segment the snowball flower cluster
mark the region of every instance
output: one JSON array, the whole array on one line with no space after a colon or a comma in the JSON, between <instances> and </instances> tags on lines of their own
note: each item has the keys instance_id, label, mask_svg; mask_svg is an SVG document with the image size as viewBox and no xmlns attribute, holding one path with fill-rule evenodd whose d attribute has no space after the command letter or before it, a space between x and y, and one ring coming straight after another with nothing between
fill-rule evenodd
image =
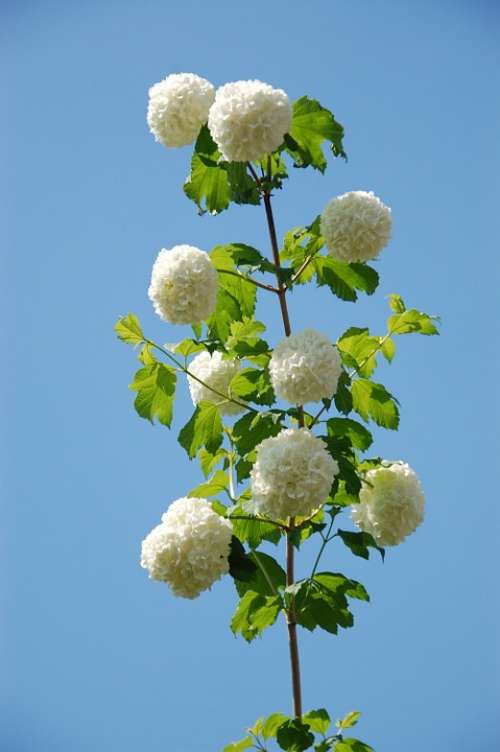
<instances>
[{"instance_id":1,"label":"snowball flower cluster","mask_svg":"<svg viewBox=\"0 0 500 752\"><path fill-rule=\"evenodd\" d=\"M212 136L225 160L244 162L258 159L270 153L282 144L284 136L291 127L291 108L287 94L282 89L274 89L269 85L256 80L228 83L217 90L214 103L209 111L208 124Z\"/></svg>"},{"instance_id":2,"label":"snowball flower cluster","mask_svg":"<svg viewBox=\"0 0 500 752\"><path fill-rule=\"evenodd\" d=\"M337 464L327 451L324 442L312 434L308 429L285 429L276 436L264 440L258 445L256 460L251 472L252 501L247 504L249 511L261 514L273 519L284 519L291 516L307 516L320 507L329 493L335 476L338 472Z\"/></svg>"},{"instance_id":3,"label":"snowball flower cluster","mask_svg":"<svg viewBox=\"0 0 500 752\"><path fill-rule=\"evenodd\" d=\"M325 335L309 327L301 332L285 338L276 346L269 364L269 369L273 387L278 397L294 404L304 404L308 402L317 402L324 398L332 398L336 390L339 377L341 373L341 360L337 350Z\"/></svg>"},{"instance_id":4,"label":"snowball flower cluster","mask_svg":"<svg viewBox=\"0 0 500 752\"><path fill-rule=\"evenodd\" d=\"M149 571L149 575L153 579L166 582L175 595L191 599L196 597L229 571L228 561L232 531L231 523L214 512L210 504L205 499L193 498L180 498L172 503L167 512L163 514L161 524L154 528L142 543L141 566Z\"/></svg>"},{"instance_id":5,"label":"snowball flower cluster","mask_svg":"<svg viewBox=\"0 0 500 752\"><path fill-rule=\"evenodd\" d=\"M361 530L372 535L378 544L382 546L398 545L420 525L423 520L425 499L420 482L415 472L405 463L399 462L387 467L382 467L371 470L366 474L366 479L370 485L364 484L360 493L360 503L352 506L352 518Z\"/></svg>"},{"instance_id":6,"label":"snowball flower cluster","mask_svg":"<svg viewBox=\"0 0 500 752\"><path fill-rule=\"evenodd\" d=\"M215 310L218 285L217 273L207 253L197 248L187 245L179 245L170 250L162 249L153 265L151 281L148 293L157 314L166 321L177 324L197 323L209 317Z\"/></svg>"},{"instance_id":7,"label":"snowball flower cluster","mask_svg":"<svg viewBox=\"0 0 500 752\"><path fill-rule=\"evenodd\" d=\"M380 201L372 192L358 191L346 193L331 200L325 208L321 216L321 232L324 237L328 250L333 257L345 262L362 262L375 258L387 244L390 238L392 225L391 210Z\"/></svg>"},{"instance_id":8,"label":"snowball flower cluster","mask_svg":"<svg viewBox=\"0 0 500 752\"><path fill-rule=\"evenodd\" d=\"M191 396L194 406L203 401L207 401L217 405L221 415L234 415L242 412L244 408L232 402L228 402L209 388L209 386L223 394L228 394L230 381L240 371L240 363L235 359L224 359L221 352L215 351L212 355L205 350L195 357L189 366L189 371L203 381L208 386L205 386L188 374L188 383Z\"/></svg>"},{"instance_id":9,"label":"snowball flower cluster","mask_svg":"<svg viewBox=\"0 0 500 752\"><path fill-rule=\"evenodd\" d=\"M214 86L207 80L191 73L170 74L163 80L153 85L149 90L149 100L147 116L147 121L150 129L157 141L168 147L178 147L192 143L197 137L201 127L207 122L209 110L214 100L215 94Z\"/></svg>"}]
</instances>

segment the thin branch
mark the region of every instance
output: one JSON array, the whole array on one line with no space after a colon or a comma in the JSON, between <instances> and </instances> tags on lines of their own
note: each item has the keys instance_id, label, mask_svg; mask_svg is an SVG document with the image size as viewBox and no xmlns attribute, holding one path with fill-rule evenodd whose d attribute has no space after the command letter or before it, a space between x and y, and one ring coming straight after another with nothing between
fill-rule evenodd
<instances>
[{"instance_id":1,"label":"thin branch","mask_svg":"<svg viewBox=\"0 0 500 752\"><path fill-rule=\"evenodd\" d=\"M245 275L240 272L231 270L223 269L216 269L217 272L220 273L231 275L250 283L262 289L278 294L279 290L274 286L259 282L252 277Z\"/></svg>"},{"instance_id":2,"label":"thin branch","mask_svg":"<svg viewBox=\"0 0 500 752\"><path fill-rule=\"evenodd\" d=\"M205 382L193 373L172 355L172 354L162 347L149 339L143 339L144 343L148 344L164 354L167 357L178 367L178 369L186 374L206 388L226 401L236 404L254 413L258 413L258 411L249 405L226 394L214 388Z\"/></svg>"},{"instance_id":3,"label":"thin branch","mask_svg":"<svg viewBox=\"0 0 500 752\"><path fill-rule=\"evenodd\" d=\"M256 183L260 186L261 182L261 180L258 176L250 161L249 163L248 161L247 166L252 176Z\"/></svg>"},{"instance_id":4,"label":"thin branch","mask_svg":"<svg viewBox=\"0 0 500 752\"><path fill-rule=\"evenodd\" d=\"M309 264L317 254L320 249L318 248L315 252L309 255L304 261L297 271L292 277L290 281L286 286L287 289L290 289L300 277Z\"/></svg>"},{"instance_id":5,"label":"thin branch","mask_svg":"<svg viewBox=\"0 0 500 752\"><path fill-rule=\"evenodd\" d=\"M233 515L229 514L226 519L237 520L242 520L262 522L274 525L286 531L289 530L288 526L270 519L262 517L256 517L240 515Z\"/></svg>"}]
</instances>

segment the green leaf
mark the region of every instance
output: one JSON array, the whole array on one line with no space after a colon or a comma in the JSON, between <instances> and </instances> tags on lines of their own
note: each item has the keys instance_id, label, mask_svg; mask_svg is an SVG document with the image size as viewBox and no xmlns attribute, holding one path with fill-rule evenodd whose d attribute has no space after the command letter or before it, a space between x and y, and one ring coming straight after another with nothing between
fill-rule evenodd
<instances>
[{"instance_id":1,"label":"green leaf","mask_svg":"<svg viewBox=\"0 0 500 752\"><path fill-rule=\"evenodd\" d=\"M142 417L153 422L155 417L164 425L170 427L172 421L176 382L176 373L175 369L162 363L154 362L153 364L145 366L135 373L134 380L130 386L131 390L138 391L134 404L137 413Z\"/></svg>"},{"instance_id":2,"label":"green leaf","mask_svg":"<svg viewBox=\"0 0 500 752\"><path fill-rule=\"evenodd\" d=\"M369 534L365 532L352 532L339 529L337 532L340 537L346 546L357 556L367 559L369 558L369 549L372 548L378 550L383 560L385 558L385 552L383 548L379 547L373 537Z\"/></svg>"},{"instance_id":3,"label":"green leaf","mask_svg":"<svg viewBox=\"0 0 500 752\"><path fill-rule=\"evenodd\" d=\"M128 313L125 317L119 319L114 328L118 338L127 343L133 345L137 345L144 341L144 336L138 318L132 313Z\"/></svg>"},{"instance_id":4,"label":"green leaf","mask_svg":"<svg viewBox=\"0 0 500 752\"><path fill-rule=\"evenodd\" d=\"M347 414L353 409L353 402L351 392L349 388L351 380L348 374L343 370L338 381L336 393L334 397L334 401L337 409L340 413Z\"/></svg>"},{"instance_id":5,"label":"green leaf","mask_svg":"<svg viewBox=\"0 0 500 752\"><path fill-rule=\"evenodd\" d=\"M320 256L313 259L312 263L315 269L318 286L327 285L336 296L343 300L353 302L357 300L357 290L372 294L378 285L379 279L377 272L365 264L352 263L348 264L328 256Z\"/></svg>"},{"instance_id":6,"label":"green leaf","mask_svg":"<svg viewBox=\"0 0 500 752\"><path fill-rule=\"evenodd\" d=\"M229 484L229 479L226 473L222 470L218 470L210 480L197 486L188 493L188 497L194 497L209 498L219 494L227 489Z\"/></svg>"},{"instance_id":7,"label":"green leaf","mask_svg":"<svg viewBox=\"0 0 500 752\"><path fill-rule=\"evenodd\" d=\"M381 338L381 346L380 348L383 355L389 363L393 360L396 350L396 346L393 340L389 337L387 338Z\"/></svg>"},{"instance_id":8,"label":"green leaf","mask_svg":"<svg viewBox=\"0 0 500 752\"><path fill-rule=\"evenodd\" d=\"M249 582L253 581L257 570L257 565L245 551L243 546L236 536L232 536L230 549L230 553L228 558L229 566L229 572L235 581Z\"/></svg>"},{"instance_id":9,"label":"green leaf","mask_svg":"<svg viewBox=\"0 0 500 752\"><path fill-rule=\"evenodd\" d=\"M224 342L229 337L232 322L240 321L253 316L256 300L256 287L241 276L237 275L237 270L232 257L231 246L216 246L210 253L210 257L218 272L219 285L215 313L207 320L210 336L217 338ZM223 271L235 272L237 276L232 275Z\"/></svg>"},{"instance_id":10,"label":"green leaf","mask_svg":"<svg viewBox=\"0 0 500 752\"><path fill-rule=\"evenodd\" d=\"M314 746L314 748L315 752L330 752L328 751L332 749L332 746L329 741L325 740L323 740L318 744Z\"/></svg>"},{"instance_id":11,"label":"green leaf","mask_svg":"<svg viewBox=\"0 0 500 752\"><path fill-rule=\"evenodd\" d=\"M318 627L333 634L337 634L339 625L344 628L353 627L353 616L348 607L348 602L343 588L331 589L324 586L315 578L311 580L304 580L297 584L299 588L295 597L295 604L298 624L311 631Z\"/></svg>"},{"instance_id":12,"label":"green leaf","mask_svg":"<svg viewBox=\"0 0 500 752\"><path fill-rule=\"evenodd\" d=\"M271 382L269 372L266 368L262 370L258 369L247 368L239 371L232 379L229 386L229 391L231 395L239 396L245 399L245 401L251 401L257 404L270 406L274 403L275 399L274 391Z\"/></svg>"},{"instance_id":13,"label":"green leaf","mask_svg":"<svg viewBox=\"0 0 500 752\"><path fill-rule=\"evenodd\" d=\"M277 435L282 430L281 415L274 413L247 413L235 423L233 427L233 440L239 454L243 456L250 452L266 438Z\"/></svg>"},{"instance_id":14,"label":"green leaf","mask_svg":"<svg viewBox=\"0 0 500 752\"><path fill-rule=\"evenodd\" d=\"M337 727L343 729L350 728L356 725L362 713L358 711L351 711L341 720L336 723Z\"/></svg>"},{"instance_id":15,"label":"green leaf","mask_svg":"<svg viewBox=\"0 0 500 752\"><path fill-rule=\"evenodd\" d=\"M191 162L191 170L190 175L184 185L184 193L195 202L201 212L206 211L212 214L216 214L229 207L231 192L227 172L223 165L219 164L220 154L211 136L207 126L203 126L195 144L193 156Z\"/></svg>"},{"instance_id":16,"label":"green leaf","mask_svg":"<svg viewBox=\"0 0 500 752\"><path fill-rule=\"evenodd\" d=\"M275 622L282 606L280 596L265 596L255 592L248 590L241 599L231 621L231 628L234 634L240 633L246 641L250 642Z\"/></svg>"},{"instance_id":17,"label":"green leaf","mask_svg":"<svg viewBox=\"0 0 500 752\"><path fill-rule=\"evenodd\" d=\"M267 260L258 250L251 246L241 243L234 243L215 247L220 251L224 251L224 257L220 258L219 263L224 264L224 268L232 268L233 265L237 267L242 266L254 267L258 268L263 265L267 265Z\"/></svg>"},{"instance_id":18,"label":"green leaf","mask_svg":"<svg viewBox=\"0 0 500 752\"><path fill-rule=\"evenodd\" d=\"M279 527L275 525L251 516L243 509L236 507L231 510L231 514L229 515L232 520L234 534L243 542L247 542L252 549L257 548L264 539L275 544L279 542L282 533ZM240 512L249 519L236 519ZM233 520L232 515L236 516Z\"/></svg>"},{"instance_id":19,"label":"green leaf","mask_svg":"<svg viewBox=\"0 0 500 752\"><path fill-rule=\"evenodd\" d=\"M389 305L392 310L397 313L401 313L405 311L406 307L403 300L400 295L396 294L389 294Z\"/></svg>"},{"instance_id":20,"label":"green leaf","mask_svg":"<svg viewBox=\"0 0 500 752\"><path fill-rule=\"evenodd\" d=\"M259 334L265 331L265 326L260 322L246 317L243 321L234 321L230 326L231 334L228 338L226 344L228 351L238 357L244 357L249 359L256 363L265 365L269 361L270 355L270 348L266 341L260 338Z\"/></svg>"},{"instance_id":21,"label":"green leaf","mask_svg":"<svg viewBox=\"0 0 500 752\"><path fill-rule=\"evenodd\" d=\"M380 346L380 341L378 337L370 336L368 328L361 328L351 327L340 336L336 344L344 364L356 370L359 375L366 377L370 376L376 367L376 354Z\"/></svg>"},{"instance_id":22,"label":"green leaf","mask_svg":"<svg viewBox=\"0 0 500 752\"><path fill-rule=\"evenodd\" d=\"M222 421L217 406L208 402L201 402L197 407L188 423L182 428L177 439L181 445L187 452L189 457L193 458L201 447L205 447L212 454L218 450L222 442L223 434L223 430Z\"/></svg>"},{"instance_id":23,"label":"green leaf","mask_svg":"<svg viewBox=\"0 0 500 752\"><path fill-rule=\"evenodd\" d=\"M311 710L303 716L302 719L304 723L308 724L313 731L325 735L331 723L330 717L328 713L325 709Z\"/></svg>"},{"instance_id":24,"label":"green leaf","mask_svg":"<svg viewBox=\"0 0 500 752\"><path fill-rule=\"evenodd\" d=\"M439 332L434 322L436 318L420 312L415 309L409 309L401 313L390 316L387 322L388 331L392 334L400 335L410 333L418 333L424 335L438 335Z\"/></svg>"},{"instance_id":25,"label":"green leaf","mask_svg":"<svg viewBox=\"0 0 500 752\"><path fill-rule=\"evenodd\" d=\"M374 752L372 747L358 740L351 738L345 738L337 743L335 747L335 752Z\"/></svg>"},{"instance_id":26,"label":"green leaf","mask_svg":"<svg viewBox=\"0 0 500 752\"><path fill-rule=\"evenodd\" d=\"M397 430L399 423L399 411L395 399L386 389L383 385L364 379L357 379L352 384L351 391L353 404L353 408L363 419L367 421L371 418L379 425L387 429Z\"/></svg>"},{"instance_id":27,"label":"green leaf","mask_svg":"<svg viewBox=\"0 0 500 752\"><path fill-rule=\"evenodd\" d=\"M260 190L253 179L248 172L246 163L236 162L222 163L227 174L227 178L229 187L230 200L237 204L249 204L256 205L260 204Z\"/></svg>"},{"instance_id":28,"label":"green leaf","mask_svg":"<svg viewBox=\"0 0 500 752\"><path fill-rule=\"evenodd\" d=\"M360 423L351 419L345 418L332 418L327 421L327 426L328 434L335 437L347 437L353 446L363 451L367 450L373 442L373 438L370 432Z\"/></svg>"},{"instance_id":29,"label":"green leaf","mask_svg":"<svg viewBox=\"0 0 500 752\"><path fill-rule=\"evenodd\" d=\"M202 447L198 453L198 457L201 469L205 477L206 478L218 464L226 458L228 453L225 449L219 449L213 453L209 452L206 448Z\"/></svg>"},{"instance_id":30,"label":"green leaf","mask_svg":"<svg viewBox=\"0 0 500 752\"><path fill-rule=\"evenodd\" d=\"M251 577L239 582L234 582L239 595L242 596L250 590L261 595L276 595L276 591L284 589L286 584L286 574L282 568L275 559L267 554L253 551L250 555L250 557L255 566L252 573Z\"/></svg>"},{"instance_id":31,"label":"green leaf","mask_svg":"<svg viewBox=\"0 0 500 752\"><path fill-rule=\"evenodd\" d=\"M368 602L370 597L362 584L355 580L350 579L339 573L325 572L315 574L314 580L321 588L325 589L331 593L338 595L345 595L352 598Z\"/></svg>"},{"instance_id":32,"label":"green leaf","mask_svg":"<svg viewBox=\"0 0 500 752\"><path fill-rule=\"evenodd\" d=\"M321 145L326 141L330 142L330 147L334 155L346 158L342 143L344 129L335 119L332 113L324 107L316 100L304 96L293 103L292 120L289 136L285 136L285 149L292 156L296 167L306 167L310 165L322 172L326 169L327 164Z\"/></svg>"},{"instance_id":33,"label":"green leaf","mask_svg":"<svg viewBox=\"0 0 500 752\"><path fill-rule=\"evenodd\" d=\"M191 338L187 338L177 343L169 343L164 346L169 350L174 353L179 354L185 357L202 351L206 349L204 343L199 342Z\"/></svg>"},{"instance_id":34,"label":"green leaf","mask_svg":"<svg viewBox=\"0 0 500 752\"><path fill-rule=\"evenodd\" d=\"M264 739L275 738L278 728L290 718L281 713L274 713L267 718L264 722L261 731L262 736Z\"/></svg>"},{"instance_id":35,"label":"green leaf","mask_svg":"<svg viewBox=\"0 0 500 752\"><path fill-rule=\"evenodd\" d=\"M289 752L302 752L312 746L314 742L314 735L309 730L309 726L297 718L286 721L282 724L277 731L276 738L280 748Z\"/></svg>"},{"instance_id":36,"label":"green leaf","mask_svg":"<svg viewBox=\"0 0 500 752\"><path fill-rule=\"evenodd\" d=\"M224 343L227 339L230 333L230 326L233 321L242 319L241 309L237 300L229 293L224 288L219 285L217 295L215 311L207 321L207 325L209 329L209 333L212 338L217 339Z\"/></svg>"},{"instance_id":37,"label":"green leaf","mask_svg":"<svg viewBox=\"0 0 500 752\"><path fill-rule=\"evenodd\" d=\"M239 741L230 744L224 747L223 752L243 752L249 748L253 746L253 741L251 737L246 737Z\"/></svg>"}]
</instances>

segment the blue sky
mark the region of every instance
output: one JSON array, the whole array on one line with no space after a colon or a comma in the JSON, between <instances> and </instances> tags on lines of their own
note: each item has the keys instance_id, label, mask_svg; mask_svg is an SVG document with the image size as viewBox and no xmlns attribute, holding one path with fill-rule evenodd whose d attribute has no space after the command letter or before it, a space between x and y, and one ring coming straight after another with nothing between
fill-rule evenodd
<instances>
[{"instance_id":1,"label":"blue sky","mask_svg":"<svg viewBox=\"0 0 500 752\"><path fill-rule=\"evenodd\" d=\"M400 339L396 360L380 377L403 403L400 432L377 432L376 450L385 457L405 459L419 472L427 494L427 522L405 545L387 554L386 563L361 561L332 545L324 565L362 580L372 595L372 604L358 606L356 627L338 636L301 634L305 707L326 706L336 718L354 708L364 712L358 735L381 752L469 752L498 746L498 598L497 427L495 420L498 360L498 235L499 9L494 2L379 0L298 3L146 2L8 2L0 5L0 45L7 104L0 128L3 151L1 175L3 370L1 567L3 611L0 748L6 752L130 752L143 749L189 752L219 750L261 714L290 709L286 632L280 623L251 646L233 638L227 625L236 599L229 578L193 603L174 599L162 585L150 582L138 564L140 542L170 502L197 483L200 474L174 440L192 409L183 385L173 433L137 418L127 386L135 366L133 352L115 340L112 329L117 316L135 310L150 336L169 342L185 334L155 317L146 294L151 265L160 247L186 242L208 249L219 242L242 241L267 250L262 209L236 207L218 217L199 217L180 189L188 168L189 149L167 151L154 142L145 125L147 87L170 72L194 71L218 84L242 78L259 78L286 89L292 99L307 93L331 108L345 127L349 163L332 162L325 177L298 171L275 202L279 232L310 221L331 197L350 189L372 189L394 210L394 239L378 264L382 282L376 296L346 305L311 287L293 295L291 313L293 327L315 326L334 338L351 324L384 331L388 293L399 292L410 305L442 316L442 337ZM281 336L277 307L265 302L258 313L270 319L270 341Z\"/></svg>"}]
</instances>

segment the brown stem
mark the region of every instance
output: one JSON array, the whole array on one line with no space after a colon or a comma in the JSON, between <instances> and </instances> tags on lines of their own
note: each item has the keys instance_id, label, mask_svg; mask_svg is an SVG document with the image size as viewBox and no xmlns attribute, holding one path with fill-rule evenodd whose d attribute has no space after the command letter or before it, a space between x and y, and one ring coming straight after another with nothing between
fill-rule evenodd
<instances>
[{"instance_id":1,"label":"brown stem","mask_svg":"<svg viewBox=\"0 0 500 752\"><path fill-rule=\"evenodd\" d=\"M286 618L288 633L291 670L294 714L299 719L302 715L301 682L296 616L294 595L290 593L290 604L286 613ZM267 191L262 191L272 251L276 272L279 298L285 334L290 337L291 327L286 298L286 287L283 283L279 273L281 268L278 243L271 201L271 194ZM295 525L294 518L289 518L286 548L286 583L288 587L294 584L294 549L292 536ZM299 406L299 426L304 427L304 419L303 406ZM271 172L269 159L268 171Z\"/></svg>"},{"instance_id":2,"label":"brown stem","mask_svg":"<svg viewBox=\"0 0 500 752\"><path fill-rule=\"evenodd\" d=\"M301 680L296 618L295 605L293 596L291 596L290 604L287 614L287 622L289 645L291 668L294 711L295 716L300 719L302 715ZM286 577L287 587L294 584L294 548L291 536L294 526L294 518L290 518L289 523L290 531L287 536L287 558Z\"/></svg>"},{"instance_id":3,"label":"brown stem","mask_svg":"<svg viewBox=\"0 0 500 752\"><path fill-rule=\"evenodd\" d=\"M267 191L263 193L263 197L270 238L274 264L276 268L276 274L278 286L278 293L285 333L288 337L291 333L291 328L286 299L286 288L281 279L279 272L281 267L279 253L279 249L271 203L271 196Z\"/></svg>"}]
</instances>

